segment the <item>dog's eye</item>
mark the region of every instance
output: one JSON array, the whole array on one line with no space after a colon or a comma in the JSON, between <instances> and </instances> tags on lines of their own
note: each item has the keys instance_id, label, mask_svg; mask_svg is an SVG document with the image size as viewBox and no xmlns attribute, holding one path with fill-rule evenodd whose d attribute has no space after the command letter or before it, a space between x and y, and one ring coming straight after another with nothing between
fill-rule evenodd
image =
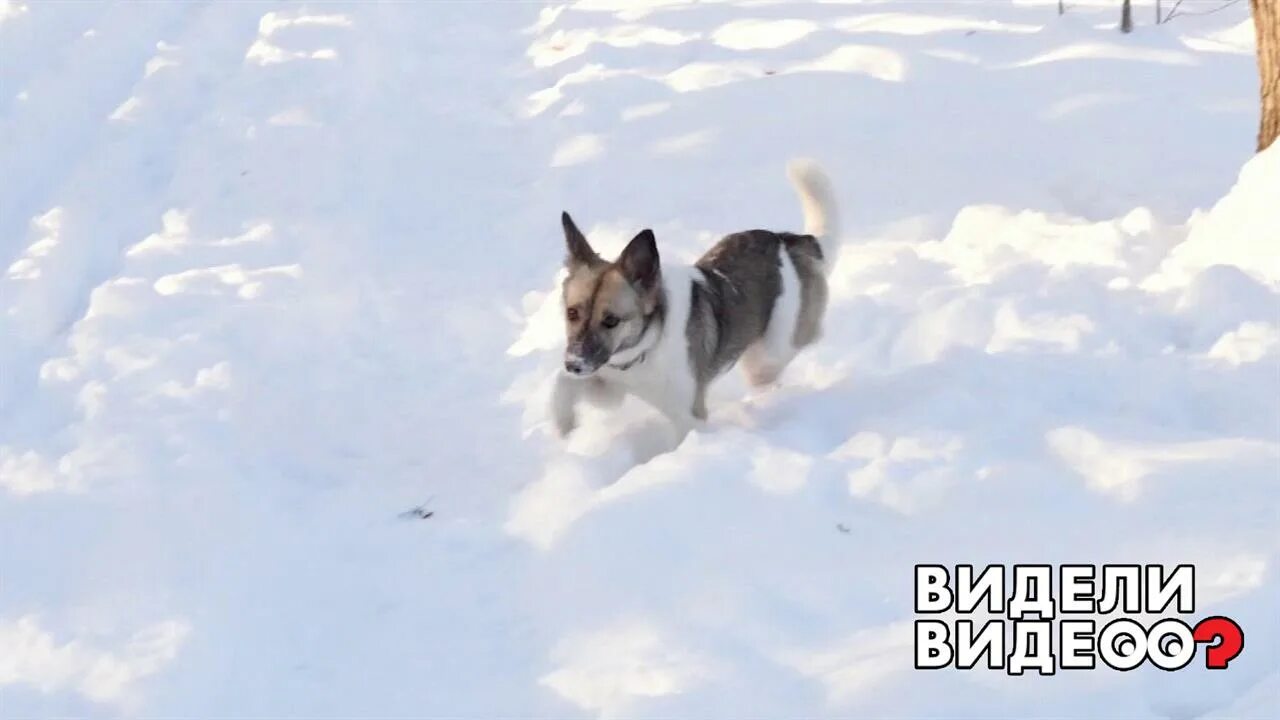
<instances>
[{"instance_id":1,"label":"dog's eye","mask_svg":"<svg viewBox=\"0 0 1280 720\"><path fill-rule=\"evenodd\" d=\"M574 322L578 321L579 317L579 312L577 308L569 308L566 313L566 316L569 322Z\"/></svg>"},{"instance_id":2,"label":"dog's eye","mask_svg":"<svg viewBox=\"0 0 1280 720\"><path fill-rule=\"evenodd\" d=\"M619 324L620 320L617 316L610 314L606 314L602 320L602 325L607 328L614 328Z\"/></svg>"}]
</instances>

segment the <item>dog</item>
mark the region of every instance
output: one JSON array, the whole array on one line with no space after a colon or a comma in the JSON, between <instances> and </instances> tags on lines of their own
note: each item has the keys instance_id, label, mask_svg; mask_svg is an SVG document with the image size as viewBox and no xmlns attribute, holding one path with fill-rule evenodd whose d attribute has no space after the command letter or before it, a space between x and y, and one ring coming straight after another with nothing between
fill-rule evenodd
<instances>
[{"instance_id":1,"label":"dog","mask_svg":"<svg viewBox=\"0 0 1280 720\"><path fill-rule=\"evenodd\" d=\"M567 250L562 293L566 338L563 369L554 377L550 413L558 434L569 435L577 425L577 406L583 399L610 408L632 394L660 411L672 422L681 438L707 417L706 396L709 383L741 361L747 382L756 389L772 385L799 350L817 341L828 299L827 278L834 264L838 235L838 217L829 180L812 160L792 160L786 169L800 200L804 223L804 234L751 229L724 236L690 268L662 264L653 230L642 229L612 263L600 257L566 211L561 217Z\"/></svg>"}]
</instances>

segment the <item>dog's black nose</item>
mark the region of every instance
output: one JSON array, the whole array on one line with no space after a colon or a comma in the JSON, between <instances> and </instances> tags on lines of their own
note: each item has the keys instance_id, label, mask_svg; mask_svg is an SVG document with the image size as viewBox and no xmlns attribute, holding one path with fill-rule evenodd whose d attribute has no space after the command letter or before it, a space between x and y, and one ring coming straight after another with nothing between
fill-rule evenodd
<instances>
[{"instance_id":1,"label":"dog's black nose","mask_svg":"<svg viewBox=\"0 0 1280 720\"><path fill-rule=\"evenodd\" d=\"M567 359L565 362L565 367L566 371L572 374L581 374L585 368L584 363L579 359Z\"/></svg>"}]
</instances>

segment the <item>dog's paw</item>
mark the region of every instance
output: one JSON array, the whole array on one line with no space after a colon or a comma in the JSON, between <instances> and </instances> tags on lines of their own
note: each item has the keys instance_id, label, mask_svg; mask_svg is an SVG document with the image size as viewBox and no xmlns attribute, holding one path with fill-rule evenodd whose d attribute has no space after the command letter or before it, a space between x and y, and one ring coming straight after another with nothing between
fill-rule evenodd
<instances>
[{"instance_id":1,"label":"dog's paw","mask_svg":"<svg viewBox=\"0 0 1280 720\"><path fill-rule=\"evenodd\" d=\"M573 431L577 424L577 415L576 406L581 387L562 374L558 374L554 381L549 406L549 415L556 432L561 437L565 437Z\"/></svg>"}]
</instances>

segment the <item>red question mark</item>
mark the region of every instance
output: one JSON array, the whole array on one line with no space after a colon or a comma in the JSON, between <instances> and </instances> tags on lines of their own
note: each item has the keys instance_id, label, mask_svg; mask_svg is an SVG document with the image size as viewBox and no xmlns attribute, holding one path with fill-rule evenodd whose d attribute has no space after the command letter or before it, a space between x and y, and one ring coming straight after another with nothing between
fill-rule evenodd
<instances>
[{"instance_id":1,"label":"red question mark","mask_svg":"<svg viewBox=\"0 0 1280 720\"><path fill-rule=\"evenodd\" d=\"M1212 616L1200 621L1193 630L1194 641L1198 643L1217 643L1206 648L1206 667L1210 669L1225 669L1230 661L1241 653L1244 643L1243 631L1235 621L1222 616Z\"/></svg>"}]
</instances>

